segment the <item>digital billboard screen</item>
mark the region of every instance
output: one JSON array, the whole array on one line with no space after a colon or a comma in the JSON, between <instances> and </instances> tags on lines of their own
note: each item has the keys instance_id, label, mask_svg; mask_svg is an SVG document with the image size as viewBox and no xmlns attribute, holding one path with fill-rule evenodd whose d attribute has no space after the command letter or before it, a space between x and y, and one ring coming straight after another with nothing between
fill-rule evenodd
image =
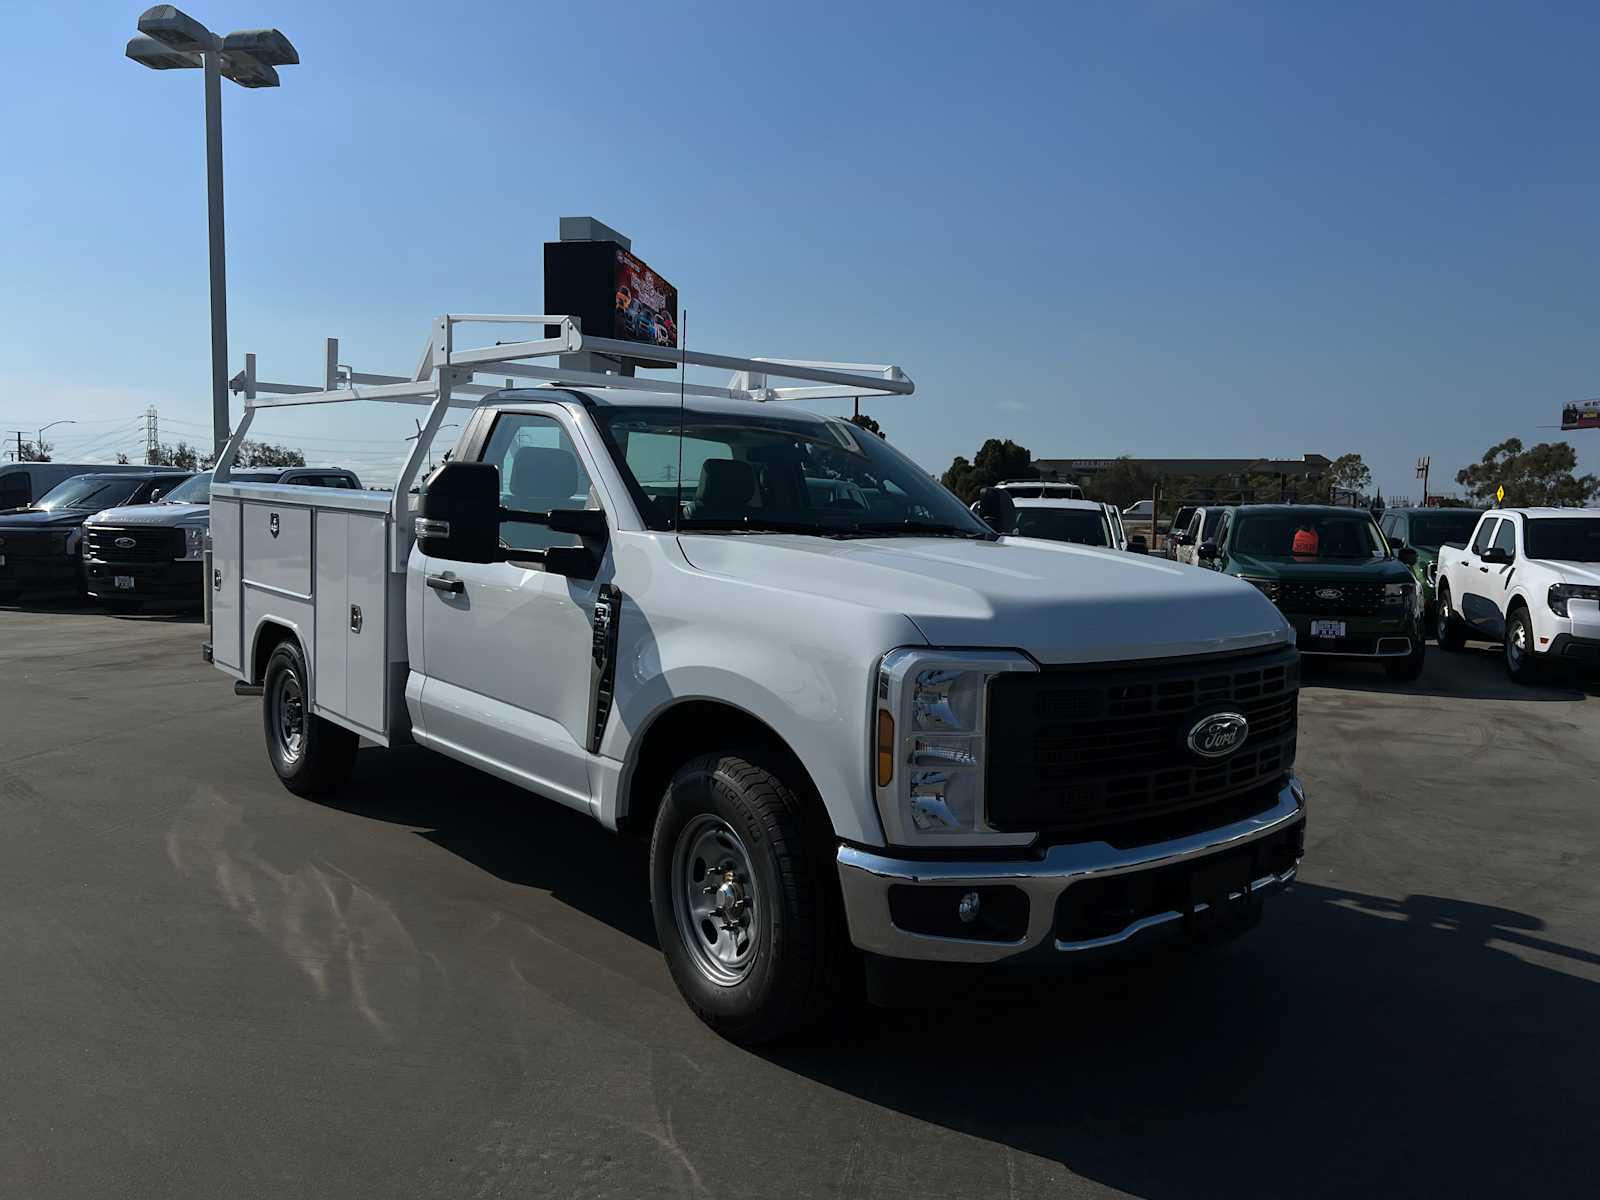
<instances>
[{"instance_id":1,"label":"digital billboard screen","mask_svg":"<svg viewBox=\"0 0 1600 1200\"><path fill-rule=\"evenodd\" d=\"M640 343L641 347L678 347L678 290L639 257L612 241L545 242L544 268L545 311L578 317L581 331L586 335ZM667 367L673 363L655 360L643 351L634 361L640 365ZM556 329L547 326L547 336L556 336Z\"/></svg>"},{"instance_id":2,"label":"digital billboard screen","mask_svg":"<svg viewBox=\"0 0 1600 1200\"><path fill-rule=\"evenodd\" d=\"M1562 409L1561 430L1573 430L1585 428L1600 428L1600 398L1593 398L1579 401L1569 402Z\"/></svg>"}]
</instances>

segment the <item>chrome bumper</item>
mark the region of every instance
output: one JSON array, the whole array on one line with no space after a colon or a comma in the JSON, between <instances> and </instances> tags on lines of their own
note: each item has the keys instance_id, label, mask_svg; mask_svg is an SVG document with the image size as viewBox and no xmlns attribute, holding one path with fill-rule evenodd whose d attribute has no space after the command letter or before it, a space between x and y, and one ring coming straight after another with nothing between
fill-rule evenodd
<instances>
[{"instance_id":1,"label":"chrome bumper","mask_svg":"<svg viewBox=\"0 0 1600 1200\"><path fill-rule=\"evenodd\" d=\"M1058 900L1065 890L1084 880L1156 869L1231 850L1291 828L1305 817L1306 793L1297 779L1290 779L1271 809L1250 818L1206 832L1137 848L1119 849L1101 841L1053 846L1038 860L988 862L955 860L927 861L902 860L853 846L841 846L836 857L851 940L859 949L892 958L968 963L992 963L1042 951L1048 943L1060 954L1098 950L1125 943L1163 926L1179 926L1188 913L1165 911L1144 914L1116 933L1083 941L1062 942L1054 934ZM989 941L914 932L897 927L890 914L889 888L905 886L1010 886L1021 890L1028 898L1027 933L1017 941ZM1250 896L1277 889L1294 878L1293 867L1252 881L1246 890ZM1238 891L1230 899L1245 898Z\"/></svg>"}]
</instances>

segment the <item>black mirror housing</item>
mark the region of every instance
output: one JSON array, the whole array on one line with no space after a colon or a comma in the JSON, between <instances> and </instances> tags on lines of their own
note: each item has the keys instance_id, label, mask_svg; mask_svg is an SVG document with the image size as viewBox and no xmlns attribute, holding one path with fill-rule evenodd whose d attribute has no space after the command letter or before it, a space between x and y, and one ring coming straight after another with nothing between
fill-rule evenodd
<instances>
[{"instance_id":1,"label":"black mirror housing","mask_svg":"<svg viewBox=\"0 0 1600 1200\"><path fill-rule=\"evenodd\" d=\"M1199 546L1196 553L1199 559L1208 562L1215 561L1220 555L1220 549L1215 541L1206 541Z\"/></svg>"},{"instance_id":2,"label":"black mirror housing","mask_svg":"<svg viewBox=\"0 0 1600 1200\"><path fill-rule=\"evenodd\" d=\"M1015 525L1015 504L1013 498L1002 489L994 487L985 487L980 491L977 501L977 515L996 532L1003 535L1013 533Z\"/></svg>"},{"instance_id":3,"label":"black mirror housing","mask_svg":"<svg viewBox=\"0 0 1600 1200\"><path fill-rule=\"evenodd\" d=\"M1148 553L1148 543L1143 535L1136 535L1130 539L1127 547L1128 551L1133 553L1144 554Z\"/></svg>"},{"instance_id":4,"label":"black mirror housing","mask_svg":"<svg viewBox=\"0 0 1600 1200\"><path fill-rule=\"evenodd\" d=\"M498 468L491 464L462 462L444 463L425 480L418 503L415 530L419 547L424 555L454 561L484 563L500 561L505 557L499 545L500 489Z\"/></svg>"},{"instance_id":5,"label":"black mirror housing","mask_svg":"<svg viewBox=\"0 0 1600 1200\"><path fill-rule=\"evenodd\" d=\"M1488 547L1479 557L1483 563L1495 565L1503 565L1511 563L1513 559L1510 553L1497 547Z\"/></svg>"},{"instance_id":6,"label":"black mirror housing","mask_svg":"<svg viewBox=\"0 0 1600 1200\"><path fill-rule=\"evenodd\" d=\"M1418 553L1416 549L1406 546L1402 542L1396 550L1396 557L1400 562L1409 567L1414 565L1418 559Z\"/></svg>"},{"instance_id":7,"label":"black mirror housing","mask_svg":"<svg viewBox=\"0 0 1600 1200\"><path fill-rule=\"evenodd\" d=\"M608 540L609 532L604 512L599 510L577 509L551 509L548 515L548 527L552 532L572 534L587 540Z\"/></svg>"}]
</instances>

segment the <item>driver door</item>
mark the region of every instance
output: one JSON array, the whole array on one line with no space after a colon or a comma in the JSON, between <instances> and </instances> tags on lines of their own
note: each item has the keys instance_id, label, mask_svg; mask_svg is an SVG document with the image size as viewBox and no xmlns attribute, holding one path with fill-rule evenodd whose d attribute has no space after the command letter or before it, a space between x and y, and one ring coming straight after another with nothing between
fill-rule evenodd
<instances>
[{"instance_id":1,"label":"driver door","mask_svg":"<svg viewBox=\"0 0 1600 1200\"><path fill-rule=\"evenodd\" d=\"M428 584L421 597L424 680L421 701L426 742L437 749L573 807L588 811L592 794L587 747L591 718L590 683L593 615L599 590L612 571L609 550L595 580L575 579L546 570L543 563L516 553L579 544L577 538L528 523L504 522L499 535L509 561L484 564L424 558ZM498 413L478 459L499 468L502 508L544 513L554 508L599 508L588 471L563 414Z\"/></svg>"}]
</instances>

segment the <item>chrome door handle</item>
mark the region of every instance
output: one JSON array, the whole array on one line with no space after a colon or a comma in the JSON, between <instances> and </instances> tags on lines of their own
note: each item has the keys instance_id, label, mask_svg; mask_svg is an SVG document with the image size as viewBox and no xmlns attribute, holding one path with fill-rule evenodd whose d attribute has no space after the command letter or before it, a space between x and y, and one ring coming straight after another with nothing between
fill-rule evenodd
<instances>
[{"instance_id":1,"label":"chrome door handle","mask_svg":"<svg viewBox=\"0 0 1600 1200\"><path fill-rule=\"evenodd\" d=\"M464 583L459 579L447 576L430 574L426 578L427 586L438 591L454 594L464 593Z\"/></svg>"}]
</instances>

